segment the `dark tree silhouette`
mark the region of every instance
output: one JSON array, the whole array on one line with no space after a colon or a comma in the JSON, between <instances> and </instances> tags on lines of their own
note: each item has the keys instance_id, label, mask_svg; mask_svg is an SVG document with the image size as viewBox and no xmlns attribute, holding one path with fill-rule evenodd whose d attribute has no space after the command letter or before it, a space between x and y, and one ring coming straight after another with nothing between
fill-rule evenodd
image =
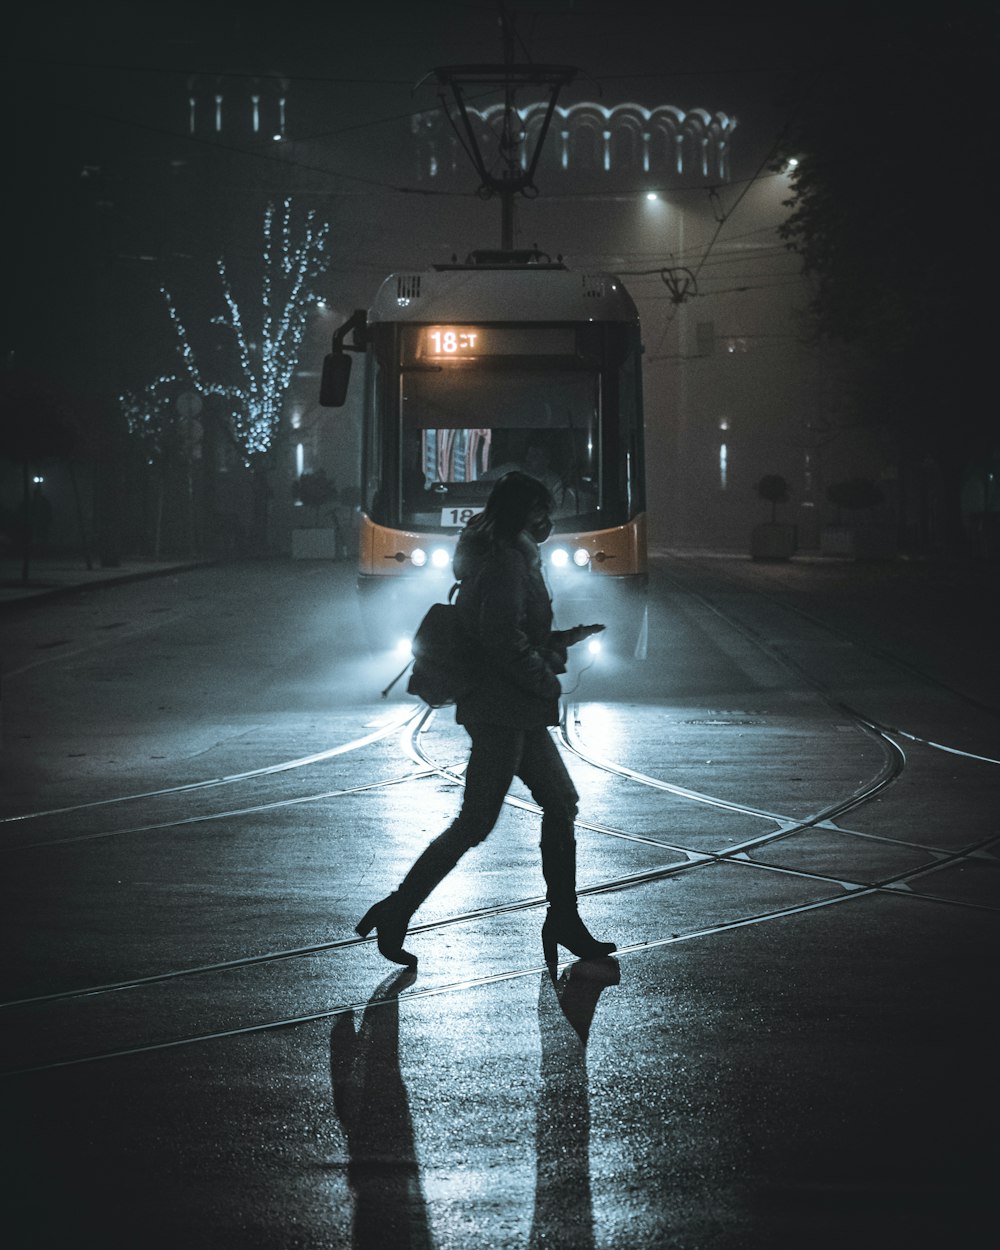
<instances>
[{"instance_id":1,"label":"dark tree silhouette","mask_svg":"<svg viewBox=\"0 0 1000 1250\"><path fill-rule=\"evenodd\" d=\"M947 7L868 6L845 12L827 28L825 68L810 67L786 135L780 160L795 158L790 216L780 231L816 282L812 314L816 334L854 343L861 367L863 405L867 418L895 436L903 510L912 519L929 515L928 466L935 467L943 486L949 545L962 543L960 492L963 472L997 440L989 378L992 291L982 272L983 224L991 219L987 177L977 174L992 143L996 37L994 8L960 1ZM910 539L918 542L927 525L915 523Z\"/></svg>"}]
</instances>

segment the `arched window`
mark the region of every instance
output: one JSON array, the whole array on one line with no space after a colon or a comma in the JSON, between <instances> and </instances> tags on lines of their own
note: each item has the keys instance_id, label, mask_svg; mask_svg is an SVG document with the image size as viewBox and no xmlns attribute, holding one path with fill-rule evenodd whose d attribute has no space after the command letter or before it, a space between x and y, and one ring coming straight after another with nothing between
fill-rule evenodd
<instances>
[{"instance_id":1,"label":"arched window","mask_svg":"<svg viewBox=\"0 0 1000 1250\"><path fill-rule=\"evenodd\" d=\"M603 168L602 150L603 140L596 127L588 122L581 122L573 130L571 137L571 164L574 169L583 172L596 172Z\"/></svg>"},{"instance_id":2,"label":"arched window","mask_svg":"<svg viewBox=\"0 0 1000 1250\"><path fill-rule=\"evenodd\" d=\"M630 121L623 120L616 125L612 132L611 151L611 168L618 174L636 173L642 168L641 151L641 137L635 125Z\"/></svg>"},{"instance_id":3,"label":"arched window","mask_svg":"<svg viewBox=\"0 0 1000 1250\"><path fill-rule=\"evenodd\" d=\"M650 129L649 154L649 167L651 172L661 174L671 174L677 167L676 129L665 119L655 123Z\"/></svg>"},{"instance_id":4,"label":"arched window","mask_svg":"<svg viewBox=\"0 0 1000 1250\"><path fill-rule=\"evenodd\" d=\"M535 153L544 117L541 112L535 111L523 124L524 137L521 147L521 164L523 169L527 169ZM546 164L552 164L552 151L553 131L550 129L546 136L546 147L543 151L542 158Z\"/></svg>"}]
</instances>

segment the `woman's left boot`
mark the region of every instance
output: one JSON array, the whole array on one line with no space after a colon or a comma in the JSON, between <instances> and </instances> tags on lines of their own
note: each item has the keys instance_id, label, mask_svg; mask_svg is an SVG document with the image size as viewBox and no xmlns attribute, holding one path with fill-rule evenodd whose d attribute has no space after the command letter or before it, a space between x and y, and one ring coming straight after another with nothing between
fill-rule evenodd
<instances>
[{"instance_id":1,"label":"woman's left boot","mask_svg":"<svg viewBox=\"0 0 1000 1250\"><path fill-rule=\"evenodd\" d=\"M411 867L398 889L372 906L357 924L356 933L366 938L372 929L376 929L378 949L385 958L411 968L417 965L417 957L402 947L412 915L440 881L454 868L460 858L473 843L468 834L468 826L457 821L432 841Z\"/></svg>"},{"instance_id":2,"label":"woman's left boot","mask_svg":"<svg viewBox=\"0 0 1000 1250\"><path fill-rule=\"evenodd\" d=\"M356 925L356 933L366 938L372 929L376 929L378 949L385 958L412 969L417 965L417 957L402 947L412 912L399 897L399 891L395 891L372 906Z\"/></svg>"}]
</instances>

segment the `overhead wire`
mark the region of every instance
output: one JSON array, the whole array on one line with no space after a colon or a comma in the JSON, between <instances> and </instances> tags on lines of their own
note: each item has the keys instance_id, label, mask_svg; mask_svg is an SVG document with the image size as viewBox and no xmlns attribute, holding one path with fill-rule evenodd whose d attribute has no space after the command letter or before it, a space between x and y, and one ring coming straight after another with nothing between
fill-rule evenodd
<instances>
[{"instance_id":1,"label":"overhead wire","mask_svg":"<svg viewBox=\"0 0 1000 1250\"><path fill-rule=\"evenodd\" d=\"M250 149L218 139L183 133L151 123L111 116L84 109L77 111L113 124L165 135L178 142L187 142L274 164L316 173L371 188L375 191L458 199L472 198L474 192L405 185L346 172L288 155L286 150L279 153L264 149ZM742 256L727 255L724 259L709 262L709 258L723 229L749 190L761 177L766 166L773 157L787 127L787 123L751 178L742 181L742 187L731 209L719 211L715 230L693 270L691 287L696 287L697 277L707 265L738 263L761 259L761 252ZM227 70L220 77L267 79L271 78L283 81L320 82L375 85L402 84L402 80L386 79L355 79L300 75L253 74ZM382 125L436 111L436 108L414 110L286 141L290 143L303 143ZM467 156L471 154L442 98L441 104L446 117ZM581 192L546 198L586 200L600 197L600 193ZM661 277L671 266L661 266L654 270L644 271L621 269L621 273L636 276L655 273ZM734 238L738 239L777 229L777 226L759 228ZM672 193L705 191L702 185L671 189ZM157 72L174 74L185 71L209 77L211 70L182 71L164 69ZM515 37L529 60L531 56L521 35L515 29ZM128 73L131 67L104 65L89 68L116 68ZM779 253L784 250L783 244L766 249L769 253ZM718 199L718 187L710 187L708 193ZM676 304L681 297L674 291L670 297ZM697 291L685 291L684 298L692 297ZM651 75L634 75L630 77L655 77ZM737 181L726 186L740 186ZM330 191L329 195L345 193Z\"/></svg>"},{"instance_id":2,"label":"overhead wire","mask_svg":"<svg viewBox=\"0 0 1000 1250\"><path fill-rule=\"evenodd\" d=\"M696 279L708 258L723 229L749 191L769 164L773 161L790 123L790 118L784 125L750 179L746 181L730 209L721 213L717 220L717 226L694 271Z\"/></svg>"}]
</instances>

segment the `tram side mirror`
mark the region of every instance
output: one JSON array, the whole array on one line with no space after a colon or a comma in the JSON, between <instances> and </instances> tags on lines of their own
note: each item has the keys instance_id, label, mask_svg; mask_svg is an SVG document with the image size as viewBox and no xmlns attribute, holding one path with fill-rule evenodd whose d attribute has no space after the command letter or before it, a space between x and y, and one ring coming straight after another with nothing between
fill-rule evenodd
<instances>
[{"instance_id":1,"label":"tram side mirror","mask_svg":"<svg viewBox=\"0 0 1000 1250\"><path fill-rule=\"evenodd\" d=\"M341 350L329 353L325 356L322 371L319 401L321 406L335 408L344 406L350 378L352 362L351 357L345 352Z\"/></svg>"}]
</instances>

